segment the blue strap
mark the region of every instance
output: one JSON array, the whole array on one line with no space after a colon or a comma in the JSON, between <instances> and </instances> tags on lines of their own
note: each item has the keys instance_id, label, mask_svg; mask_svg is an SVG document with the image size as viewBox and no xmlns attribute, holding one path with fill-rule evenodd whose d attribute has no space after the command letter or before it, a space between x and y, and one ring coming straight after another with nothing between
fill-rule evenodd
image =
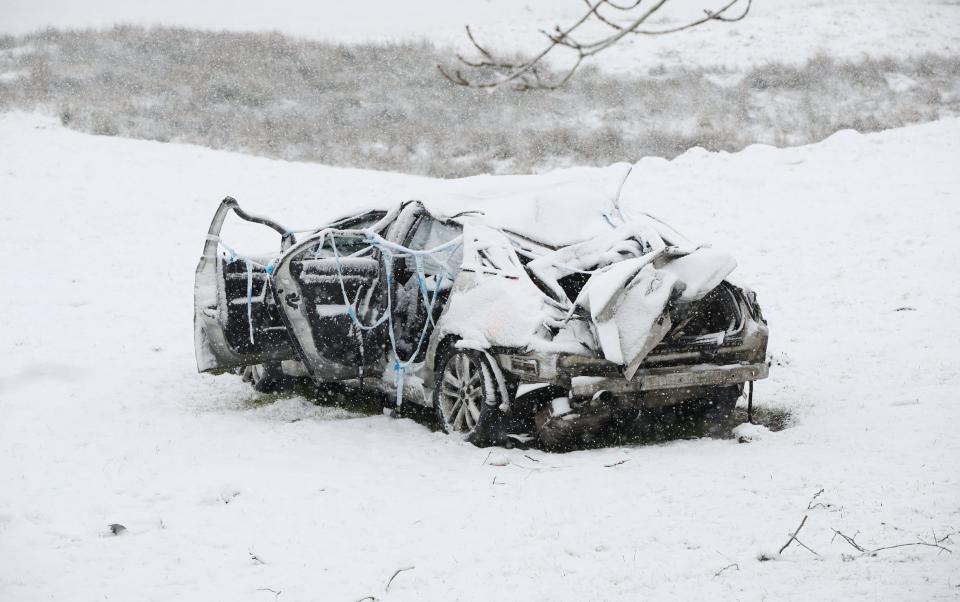
<instances>
[{"instance_id":1,"label":"blue strap","mask_svg":"<svg viewBox=\"0 0 960 602\"><path fill-rule=\"evenodd\" d=\"M385 275L387 294L387 306L382 315L369 325L363 324L357 314L356 301L351 302L346 289L341 256L336 246L334 231L326 230L320 237L318 249L329 239L336 265L338 280L347 315L358 330L362 369L364 353L362 332L378 328L386 322L393 359L397 391L395 403L397 408L402 406L406 373L422 349L429 328L436 325L432 314L449 269L451 276L457 270L449 268L449 262L462 243L461 236L431 249L415 250L389 241L368 230L366 240L369 247L352 255L361 255L375 248L380 251ZM406 360L401 360L398 353L393 314L393 270L395 258L413 257L414 261L417 283L427 316L413 352ZM238 254L233 249L220 242L229 253L228 263L243 259L247 268L247 308L250 341L254 344L254 332L252 316L253 288L253 266L262 267L268 276L273 276L278 263L276 259L265 266ZM427 286L423 261L424 256L435 256L447 251L445 261L435 260L440 267L432 295Z\"/></svg>"}]
</instances>

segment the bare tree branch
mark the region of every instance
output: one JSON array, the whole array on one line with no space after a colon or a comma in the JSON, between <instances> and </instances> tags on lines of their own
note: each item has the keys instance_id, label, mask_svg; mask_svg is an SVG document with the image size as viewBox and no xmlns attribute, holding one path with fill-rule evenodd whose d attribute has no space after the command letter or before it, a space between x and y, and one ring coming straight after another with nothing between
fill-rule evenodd
<instances>
[{"instance_id":1,"label":"bare tree branch","mask_svg":"<svg viewBox=\"0 0 960 602\"><path fill-rule=\"evenodd\" d=\"M591 0L583 0L586 5L593 11L597 19L606 25L616 30L622 30L623 27L607 19L591 2ZM638 1L634 6L634 7L640 3Z\"/></svg>"},{"instance_id":2,"label":"bare tree branch","mask_svg":"<svg viewBox=\"0 0 960 602\"><path fill-rule=\"evenodd\" d=\"M642 0L620 4L610 0L583 0L587 9L581 17L565 28L558 25L551 31L539 31L548 41L541 51L526 59L510 60L498 57L487 47L479 43L469 26L465 27L467 36L478 58L471 60L459 54L455 55L461 66L470 71L438 65L438 70L447 80L456 85L475 88L493 88L508 86L516 90L555 89L567 83L585 60L598 54L619 42L628 35L665 35L693 28L712 21L728 23L743 20L750 11L752 0L728 0L716 10L704 9L704 16L667 29L646 29L642 27L670 0L656 0L641 7ZM547 59L562 50L573 54L572 65L547 79L541 74L547 67ZM577 33L582 33L581 27L590 22L596 22L604 26L608 34L586 42ZM611 13L621 13L623 24L619 24L611 17ZM741 12L734 14L733 8L739 4L746 4Z\"/></svg>"}]
</instances>

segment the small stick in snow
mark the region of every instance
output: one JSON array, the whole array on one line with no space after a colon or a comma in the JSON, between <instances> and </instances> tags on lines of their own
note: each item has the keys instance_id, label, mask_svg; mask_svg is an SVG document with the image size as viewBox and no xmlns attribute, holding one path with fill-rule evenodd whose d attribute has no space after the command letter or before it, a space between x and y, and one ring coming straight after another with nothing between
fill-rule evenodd
<instances>
[{"instance_id":1,"label":"small stick in snow","mask_svg":"<svg viewBox=\"0 0 960 602\"><path fill-rule=\"evenodd\" d=\"M815 555L821 558L821 555L804 544L797 538L798 534L803 527L808 517L809 516L805 515L802 520L800 524L795 531L790 537L786 543L780 548L778 554L782 554L785 549L793 542L795 541L801 546L809 551Z\"/></svg>"},{"instance_id":2,"label":"small stick in snow","mask_svg":"<svg viewBox=\"0 0 960 602\"><path fill-rule=\"evenodd\" d=\"M854 540L856 536L851 537L833 528L834 533L834 537L839 536L860 553L860 556L868 555L873 556L880 551L911 546L919 546L932 547L939 550L938 554L943 552L952 553L951 549L941 545L948 540L954 534L949 534L943 538L939 538L933 532L933 542L928 542L918 537L918 541L898 544L871 549L865 548Z\"/></svg>"},{"instance_id":3,"label":"small stick in snow","mask_svg":"<svg viewBox=\"0 0 960 602\"><path fill-rule=\"evenodd\" d=\"M612 464L609 464L603 466L605 467L613 467L618 466L630 461L629 457L628 459L624 459L619 461Z\"/></svg>"},{"instance_id":4,"label":"small stick in snow","mask_svg":"<svg viewBox=\"0 0 960 602\"><path fill-rule=\"evenodd\" d=\"M248 550L248 553L253 561L259 564L266 564L266 562L261 559L257 556L251 551Z\"/></svg>"},{"instance_id":5,"label":"small stick in snow","mask_svg":"<svg viewBox=\"0 0 960 602\"><path fill-rule=\"evenodd\" d=\"M831 544L837 536L842 537L848 543L857 550L862 553L867 553L867 550L860 545L855 541L856 534L852 537L848 536L837 530L833 529L834 533L834 536L831 540Z\"/></svg>"},{"instance_id":6,"label":"small stick in snow","mask_svg":"<svg viewBox=\"0 0 960 602\"><path fill-rule=\"evenodd\" d=\"M812 510L817 508L821 508L828 509L833 507L833 504L828 503L816 502L817 498L826 490L822 488L813 495L811 499L808 503L807 510Z\"/></svg>"},{"instance_id":7,"label":"small stick in snow","mask_svg":"<svg viewBox=\"0 0 960 602\"><path fill-rule=\"evenodd\" d=\"M415 566L411 566L407 567L402 567L397 569L390 578L386 584L385 591L389 591L389 587L390 587L394 579L402 572L412 570L416 568Z\"/></svg>"},{"instance_id":8,"label":"small stick in snow","mask_svg":"<svg viewBox=\"0 0 960 602\"><path fill-rule=\"evenodd\" d=\"M369 596L364 597L357 600L356 602L364 602L366 601L377 602L378 599L376 597L367 595Z\"/></svg>"},{"instance_id":9,"label":"small stick in snow","mask_svg":"<svg viewBox=\"0 0 960 602\"><path fill-rule=\"evenodd\" d=\"M282 593L282 590L274 590L270 588L258 588L257 591L265 591L270 592L274 594L274 600L276 601L281 593Z\"/></svg>"},{"instance_id":10,"label":"small stick in snow","mask_svg":"<svg viewBox=\"0 0 960 602\"><path fill-rule=\"evenodd\" d=\"M481 465L483 466L486 465L486 464L493 452L492 449L487 455L483 461Z\"/></svg>"},{"instance_id":11,"label":"small stick in snow","mask_svg":"<svg viewBox=\"0 0 960 602\"><path fill-rule=\"evenodd\" d=\"M727 570L727 569L734 568L738 571L739 571L739 567L738 563L732 563L722 568L713 575L716 577L720 576L723 572Z\"/></svg>"},{"instance_id":12,"label":"small stick in snow","mask_svg":"<svg viewBox=\"0 0 960 602\"><path fill-rule=\"evenodd\" d=\"M524 454L524 458L525 457L532 461L537 463L542 462L528 455Z\"/></svg>"}]
</instances>

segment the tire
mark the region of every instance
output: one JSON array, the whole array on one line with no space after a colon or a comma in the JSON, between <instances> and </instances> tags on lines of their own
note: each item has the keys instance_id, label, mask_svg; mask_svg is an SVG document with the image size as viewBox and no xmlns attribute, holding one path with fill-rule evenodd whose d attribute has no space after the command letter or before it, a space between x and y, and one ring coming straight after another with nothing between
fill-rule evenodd
<instances>
[{"instance_id":1,"label":"tire","mask_svg":"<svg viewBox=\"0 0 960 602\"><path fill-rule=\"evenodd\" d=\"M717 387L711 391L710 395L700 402L696 415L698 430L708 434L717 432L727 426L735 408L738 400L742 394L742 384L723 387Z\"/></svg>"},{"instance_id":2,"label":"tire","mask_svg":"<svg viewBox=\"0 0 960 602\"><path fill-rule=\"evenodd\" d=\"M507 440L504 414L499 408L501 402L496 373L485 354L475 350L448 347L440 356L435 373L433 404L440 429L447 433L460 433L466 436L467 440L479 446L503 444Z\"/></svg>"},{"instance_id":3,"label":"tire","mask_svg":"<svg viewBox=\"0 0 960 602\"><path fill-rule=\"evenodd\" d=\"M249 382L256 391L263 393L277 392L283 389L286 383L286 379L279 364L257 364L255 365L247 366L243 369L242 378L245 382Z\"/></svg>"}]
</instances>

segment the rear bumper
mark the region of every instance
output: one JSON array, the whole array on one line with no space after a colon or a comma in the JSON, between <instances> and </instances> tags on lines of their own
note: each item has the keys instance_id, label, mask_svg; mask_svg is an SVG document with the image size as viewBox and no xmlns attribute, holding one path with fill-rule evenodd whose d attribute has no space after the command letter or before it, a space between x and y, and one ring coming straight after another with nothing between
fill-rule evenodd
<instances>
[{"instance_id":1,"label":"rear bumper","mask_svg":"<svg viewBox=\"0 0 960 602\"><path fill-rule=\"evenodd\" d=\"M626 380L622 377L598 377L580 376L571 378L570 395L575 398L592 397L596 392L607 391L616 396L620 396L660 390L716 386L729 386L767 378L769 368L765 362L756 364L731 364L727 365L701 364L640 369L631 381Z\"/></svg>"}]
</instances>

